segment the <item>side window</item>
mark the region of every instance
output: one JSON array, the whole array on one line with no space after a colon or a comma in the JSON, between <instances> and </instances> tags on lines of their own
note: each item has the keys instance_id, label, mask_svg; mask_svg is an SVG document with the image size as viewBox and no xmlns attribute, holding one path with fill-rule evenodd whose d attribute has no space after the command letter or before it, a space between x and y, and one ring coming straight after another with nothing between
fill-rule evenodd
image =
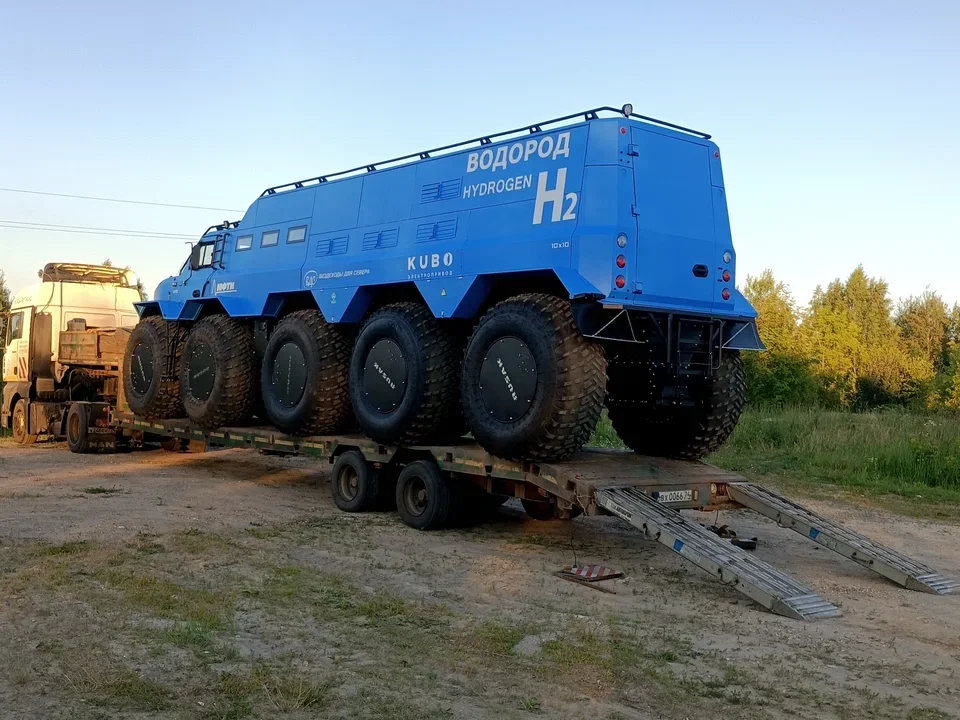
<instances>
[{"instance_id":1,"label":"side window","mask_svg":"<svg viewBox=\"0 0 960 720\"><path fill-rule=\"evenodd\" d=\"M270 247L278 245L279 235L279 230L274 230L265 232L262 234L261 247Z\"/></svg>"},{"instance_id":2,"label":"side window","mask_svg":"<svg viewBox=\"0 0 960 720\"><path fill-rule=\"evenodd\" d=\"M237 237L236 248L237 252L251 249L252 245L253 235L246 235Z\"/></svg>"},{"instance_id":3,"label":"side window","mask_svg":"<svg viewBox=\"0 0 960 720\"><path fill-rule=\"evenodd\" d=\"M302 242L305 240L306 226L292 227L288 230L286 242L289 244Z\"/></svg>"},{"instance_id":4,"label":"side window","mask_svg":"<svg viewBox=\"0 0 960 720\"><path fill-rule=\"evenodd\" d=\"M23 312L11 313L8 324L8 334L7 343L21 338L23 329Z\"/></svg>"},{"instance_id":5,"label":"side window","mask_svg":"<svg viewBox=\"0 0 960 720\"><path fill-rule=\"evenodd\" d=\"M213 263L214 243L209 243L201 246L199 267L203 268L212 266Z\"/></svg>"}]
</instances>

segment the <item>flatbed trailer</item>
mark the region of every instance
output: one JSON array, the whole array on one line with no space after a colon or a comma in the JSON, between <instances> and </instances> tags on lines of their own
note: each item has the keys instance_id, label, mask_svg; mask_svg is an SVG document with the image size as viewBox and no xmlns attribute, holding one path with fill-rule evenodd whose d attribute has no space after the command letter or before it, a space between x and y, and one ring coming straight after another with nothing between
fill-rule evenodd
<instances>
[{"instance_id":1,"label":"flatbed trailer","mask_svg":"<svg viewBox=\"0 0 960 720\"><path fill-rule=\"evenodd\" d=\"M348 511L368 509L388 495L406 524L425 530L442 526L458 500L478 503L495 497L494 504L515 496L534 517L570 519L579 515L613 514L697 566L776 613L801 620L837 617L839 608L787 574L678 512L683 509L708 510L749 508L908 589L942 595L960 591L960 584L927 566L734 473L703 463L642 456L628 451L591 449L560 463L521 462L494 457L469 440L450 445L388 446L358 435L292 437L269 427L244 427L207 430L195 427L185 420L154 421L114 411L111 424L121 433L166 438L169 444L196 452L227 448L249 448L271 453L312 456L333 465L332 489L337 506ZM445 508L443 513L432 512L439 504ZM415 492L401 492L415 483Z\"/></svg>"}]
</instances>

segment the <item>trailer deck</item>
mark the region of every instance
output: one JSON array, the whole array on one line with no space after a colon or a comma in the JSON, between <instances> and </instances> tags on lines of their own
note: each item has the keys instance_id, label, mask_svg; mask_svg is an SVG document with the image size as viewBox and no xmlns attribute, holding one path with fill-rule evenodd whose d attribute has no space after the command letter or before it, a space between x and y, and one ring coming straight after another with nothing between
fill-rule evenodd
<instances>
[{"instance_id":1,"label":"trailer deck","mask_svg":"<svg viewBox=\"0 0 960 720\"><path fill-rule=\"evenodd\" d=\"M839 616L841 610L808 587L681 514L682 509L708 510L749 508L908 589L944 595L960 590L960 584L931 568L738 475L701 462L688 462L642 456L619 450L586 450L561 463L537 463L507 460L490 455L474 443L404 447L383 445L360 435L298 437L284 434L270 427L199 429L184 420L151 421L125 413L114 413L113 424L127 430L183 440L194 451L223 448L250 448L269 452L313 456L332 464L342 452L357 450L374 468L388 468L428 459L450 477L469 482L491 494L556 504L560 516L612 514L631 524L649 539L655 540L772 611L791 618L807 620Z\"/></svg>"}]
</instances>

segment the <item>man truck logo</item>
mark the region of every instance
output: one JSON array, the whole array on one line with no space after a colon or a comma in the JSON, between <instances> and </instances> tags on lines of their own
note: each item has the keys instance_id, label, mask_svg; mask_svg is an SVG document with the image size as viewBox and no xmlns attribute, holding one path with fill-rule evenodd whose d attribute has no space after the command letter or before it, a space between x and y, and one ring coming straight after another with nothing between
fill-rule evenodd
<instances>
[{"instance_id":1,"label":"man truck logo","mask_svg":"<svg viewBox=\"0 0 960 720\"><path fill-rule=\"evenodd\" d=\"M232 280L228 282L217 282L215 290L216 294L232 293L236 291L235 284Z\"/></svg>"},{"instance_id":2,"label":"man truck logo","mask_svg":"<svg viewBox=\"0 0 960 720\"><path fill-rule=\"evenodd\" d=\"M318 275L316 271L310 270L304 277L304 285L306 288L310 288L314 287L318 280Z\"/></svg>"},{"instance_id":3,"label":"man truck logo","mask_svg":"<svg viewBox=\"0 0 960 720\"><path fill-rule=\"evenodd\" d=\"M453 263L453 255L450 251L441 255L437 253L415 256L409 256L407 259L407 270L411 271L433 269L439 268L441 264L445 267L450 267Z\"/></svg>"}]
</instances>

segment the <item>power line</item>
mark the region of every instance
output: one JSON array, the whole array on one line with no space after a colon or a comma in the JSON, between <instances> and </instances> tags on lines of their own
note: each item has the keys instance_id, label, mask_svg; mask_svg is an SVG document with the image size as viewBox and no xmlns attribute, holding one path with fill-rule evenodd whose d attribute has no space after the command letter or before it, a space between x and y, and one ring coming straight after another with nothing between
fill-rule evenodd
<instances>
[{"instance_id":1,"label":"power line","mask_svg":"<svg viewBox=\"0 0 960 720\"><path fill-rule=\"evenodd\" d=\"M0 223L4 223L8 228L12 224L26 226L21 229L32 229L37 228L54 230L59 229L81 230L98 231L106 233L114 232L121 233L125 233L144 234L158 237L165 236L165 237L194 239L198 236L193 234L160 232L139 230L96 227L69 225L62 225L47 223L36 223L20 221L0 219Z\"/></svg>"},{"instance_id":2,"label":"power line","mask_svg":"<svg viewBox=\"0 0 960 720\"><path fill-rule=\"evenodd\" d=\"M238 213L243 211L235 209L230 209L202 206L198 206L177 204L157 202L121 199L48 192L11 188L0 187L0 191L15 193L39 195L108 202L154 206L169 207L198 210L231 212Z\"/></svg>"},{"instance_id":3,"label":"power line","mask_svg":"<svg viewBox=\"0 0 960 720\"><path fill-rule=\"evenodd\" d=\"M30 227L17 225L7 224L0 221L0 228L34 231L79 234L106 235L135 238L145 238L169 240L173 240L184 239L181 237L176 237L145 232L113 232L90 230L71 229L39 227ZM192 236L182 236L185 237L194 237Z\"/></svg>"}]
</instances>

